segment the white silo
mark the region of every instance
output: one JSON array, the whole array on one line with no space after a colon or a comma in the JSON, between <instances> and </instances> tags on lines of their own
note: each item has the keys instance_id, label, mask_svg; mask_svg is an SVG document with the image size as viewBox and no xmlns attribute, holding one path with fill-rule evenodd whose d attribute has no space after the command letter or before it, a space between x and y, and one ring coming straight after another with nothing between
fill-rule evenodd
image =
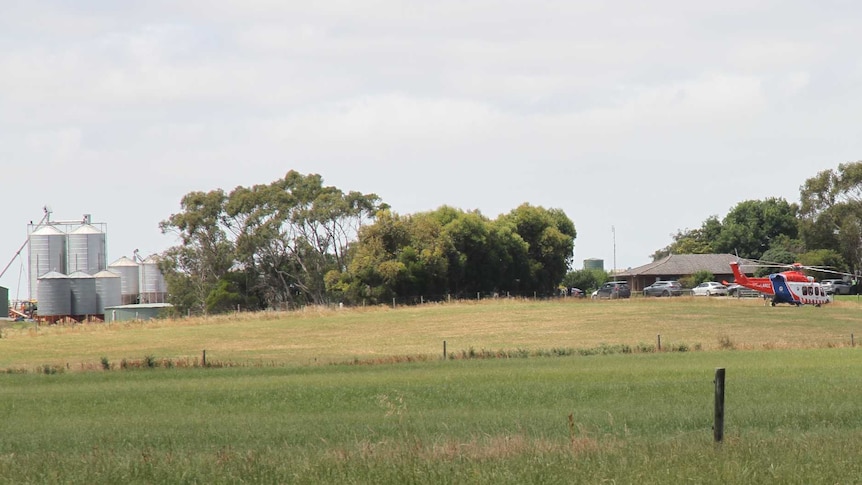
<instances>
[{"instance_id":1,"label":"white silo","mask_svg":"<svg viewBox=\"0 0 862 485\"><path fill-rule=\"evenodd\" d=\"M109 307L122 305L122 285L120 275L110 271L106 270L93 275L95 279L97 303L97 314L104 315L106 307Z\"/></svg>"},{"instance_id":2,"label":"white silo","mask_svg":"<svg viewBox=\"0 0 862 485\"><path fill-rule=\"evenodd\" d=\"M79 271L68 275L71 297L71 315L79 316L98 315L98 310L96 288L96 280L93 276L83 272Z\"/></svg>"},{"instance_id":3,"label":"white silo","mask_svg":"<svg viewBox=\"0 0 862 485\"><path fill-rule=\"evenodd\" d=\"M49 272L37 279L37 285L38 315L41 317L59 317L71 315L71 300L72 302L70 282L68 276L57 272Z\"/></svg>"},{"instance_id":4,"label":"white silo","mask_svg":"<svg viewBox=\"0 0 862 485\"><path fill-rule=\"evenodd\" d=\"M133 304L138 302L140 291L140 273L138 263L126 257L122 257L108 265L108 270L119 275L121 279L121 304Z\"/></svg>"},{"instance_id":5,"label":"white silo","mask_svg":"<svg viewBox=\"0 0 862 485\"><path fill-rule=\"evenodd\" d=\"M67 266L69 274L80 270L90 275L94 275L99 272L106 269L106 234L91 224L84 224L72 231L68 236L68 245Z\"/></svg>"},{"instance_id":6,"label":"white silo","mask_svg":"<svg viewBox=\"0 0 862 485\"><path fill-rule=\"evenodd\" d=\"M151 255L141 263L140 267L141 275L141 303L165 303L167 295L167 286L163 275L158 267L159 259L158 255Z\"/></svg>"},{"instance_id":7,"label":"white silo","mask_svg":"<svg viewBox=\"0 0 862 485\"><path fill-rule=\"evenodd\" d=\"M29 273L30 277L29 292L31 296L37 295L37 282L39 278L51 272L55 272L63 274L67 273L66 262L66 251L67 237L64 232L51 225L47 225L34 230L28 237L29 255Z\"/></svg>"}]
</instances>

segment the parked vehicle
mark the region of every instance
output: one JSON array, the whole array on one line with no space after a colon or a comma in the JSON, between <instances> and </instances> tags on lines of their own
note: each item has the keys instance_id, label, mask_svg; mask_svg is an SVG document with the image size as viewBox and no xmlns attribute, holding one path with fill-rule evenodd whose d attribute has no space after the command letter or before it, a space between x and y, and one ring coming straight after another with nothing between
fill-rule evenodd
<instances>
[{"instance_id":1,"label":"parked vehicle","mask_svg":"<svg viewBox=\"0 0 862 485\"><path fill-rule=\"evenodd\" d=\"M841 279L825 279L820 281L821 287L827 294L844 295L848 295L853 293L853 287L850 282L845 281Z\"/></svg>"},{"instance_id":2,"label":"parked vehicle","mask_svg":"<svg viewBox=\"0 0 862 485\"><path fill-rule=\"evenodd\" d=\"M630 286L624 281L611 281L605 283L595 291L593 293L591 297L594 299L606 299L629 298L631 294Z\"/></svg>"},{"instance_id":3,"label":"parked vehicle","mask_svg":"<svg viewBox=\"0 0 862 485\"><path fill-rule=\"evenodd\" d=\"M728 289L726 286L718 282L710 281L712 282L704 282L698 285L691 290L692 296L712 296L716 295L725 296L729 295Z\"/></svg>"},{"instance_id":4,"label":"parked vehicle","mask_svg":"<svg viewBox=\"0 0 862 485\"><path fill-rule=\"evenodd\" d=\"M673 280L669 280L665 281L657 281L643 289L643 296L655 296L659 297L664 296L681 296L683 293L682 285L677 281Z\"/></svg>"}]
</instances>

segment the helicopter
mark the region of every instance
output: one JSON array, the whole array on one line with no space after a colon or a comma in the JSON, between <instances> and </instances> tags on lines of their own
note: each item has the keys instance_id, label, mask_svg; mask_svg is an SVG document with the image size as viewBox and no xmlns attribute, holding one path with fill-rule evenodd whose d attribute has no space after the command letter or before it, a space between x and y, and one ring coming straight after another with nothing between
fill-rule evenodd
<instances>
[{"instance_id":1,"label":"helicopter","mask_svg":"<svg viewBox=\"0 0 862 485\"><path fill-rule=\"evenodd\" d=\"M803 271L808 269L839 274L846 274L817 267L809 267L796 263L788 265L764 264L756 265L762 267L776 267L789 268L785 271L771 274L767 277L748 277L740 269L739 262L731 262L730 266L735 278L735 282L744 287L752 289L761 293L766 297L771 296L771 307L779 303L786 303L798 306L809 304L819 307L823 304L831 302L832 298L814 278L803 273ZM725 281L725 285L730 284Z\"/></svg>"}]
</instances>

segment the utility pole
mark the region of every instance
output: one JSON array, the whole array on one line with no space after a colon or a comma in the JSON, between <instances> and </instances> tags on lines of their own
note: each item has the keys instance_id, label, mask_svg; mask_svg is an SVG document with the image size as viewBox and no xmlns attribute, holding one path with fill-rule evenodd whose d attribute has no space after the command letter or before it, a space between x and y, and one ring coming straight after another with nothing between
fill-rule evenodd
<instances>
[{"instance_id":1,"label":"utility pole","mask_svg":"<svg viewBox=\"0 0 862 485\"><path fill-rule=\"evenodd\" d=\"M616 281L616 253L615 232L615 226L612 225L613 245L613 266L612 271L614 276L613 277L613 281Z\"/></svg>"}]
</instances>

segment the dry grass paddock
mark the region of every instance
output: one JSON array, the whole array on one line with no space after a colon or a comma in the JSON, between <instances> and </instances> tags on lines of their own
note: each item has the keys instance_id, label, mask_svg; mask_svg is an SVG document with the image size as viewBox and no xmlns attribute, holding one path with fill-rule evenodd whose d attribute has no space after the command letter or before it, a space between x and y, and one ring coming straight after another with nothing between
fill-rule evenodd
<instances>
[{"instance_id":1,"label":"dry grass paddock","mask_svg":"<svg viewBox=\"0 0 862 485\"><path fill-rule=\"evenodd\" d=\"M225 362L283 365L303 365L404 356L442 356L444 340L449 353L473 349L495 350L570 348L590 348L602 345L680 345L705 350L839 347L851 345L851 335L862 335L861 304L857 297L847 298L822 307L767 306L762 299L683 297L675 298L637 298L615 301L591 301L587 299L563 299L547 301L504 299L391 308L387 306L339 309L310 307L300 311L244 313L217 316L106 324L42 325L19 323L3 328L0 343L0 369L51 364L73 368L91 368L105 357L111 362L149 357L174 359L199 359L205 349L209 359Z\"/></svg>"}]
</instances>

